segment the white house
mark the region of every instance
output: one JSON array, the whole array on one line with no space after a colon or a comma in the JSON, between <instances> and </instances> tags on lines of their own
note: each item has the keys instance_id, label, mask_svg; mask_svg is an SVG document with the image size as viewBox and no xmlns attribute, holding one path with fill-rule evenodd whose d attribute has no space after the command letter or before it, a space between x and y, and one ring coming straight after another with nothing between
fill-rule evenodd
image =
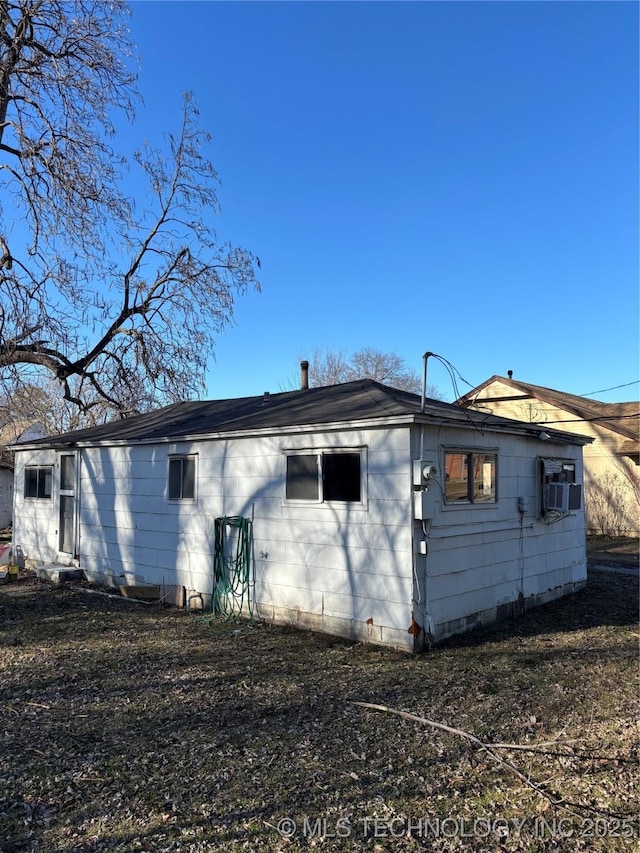
<instances>
[{"instance_id":1,"label":"white house","mask_svg":"<svg viewBox=\"0 0 640 853\"><path fill-rule=\"evenodd\" d=\"M116 583L176 584L220 607L253 608L260 618L411 650L578 589L586 580L584 519L580 491L584 437L483 414L383 386L369 379L337 385L240 399L183 403L125 420L15 447L14 540L34 562L69 564L75 557L89 578Z\"/></svg>"}]
</instances>

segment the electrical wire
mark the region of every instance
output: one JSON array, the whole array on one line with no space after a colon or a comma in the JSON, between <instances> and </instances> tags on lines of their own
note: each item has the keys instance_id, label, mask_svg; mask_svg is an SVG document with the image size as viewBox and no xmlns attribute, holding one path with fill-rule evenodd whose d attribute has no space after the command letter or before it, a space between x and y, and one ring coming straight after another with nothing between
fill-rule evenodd
<instances>
[{"instance_id":1,"label":"electrical wire","mask_svg":"<svg viewBox=\"0 0 640 853\"><path fill-rule=\"evenodd\" d=\"M541 425L552 425L558 423L596 422L609 421L615 421L629 419L637 419L640 414L640 410L637 414L625 415L609 415L597 416L586 418L579 418L560 420L538 421L534 422L536 426Z\"/></svg>"},{"instance_id":2,"label":"electrical wire","mask_svg":"<svg viewBox=\"0 0 640 853\"><path fill-rule=\"evenodd\" d=\"M456 367L447 359L440 355L432 352L430 355L438 360L445 368L449 374L456 399L460 399L461 395L458 385L457 378L472 388L474 387L469 381L464 378ZM482 435L484 435L483 427L485 422L493 413L486 413L485 419L479 423L471 417L470 410L466 407L462 407L466 419L473 428Z\"/></svg>"},{"instance_id":3,"label":"electrical wire","mask_svg":"<svg viewBox=\"0 0 640 853\"><path fill-rule=\"evenodd\" d=\"M602 393L612 390L616 390L620 388L628 387L632 385L639 384L640 380L634 380L634 381L615 386L609 388L601 389L591 392L584 393L578 396L588 397L595 394Z\"/></svg>"},{"instance_id":4,"label":"electrical wire","mask_svg":"<svg viewBox=\"0 0 640 853\"><path fill-rule=\"evenodd\" d=\"M462 396L459 390L457 380L458 378L470 387L475 387L463 377L460 372L449 360L438 354L432 352L432 356L438 359L448 371L452 382L452 386L457 399Z\"/></svg>"}]
</instances>

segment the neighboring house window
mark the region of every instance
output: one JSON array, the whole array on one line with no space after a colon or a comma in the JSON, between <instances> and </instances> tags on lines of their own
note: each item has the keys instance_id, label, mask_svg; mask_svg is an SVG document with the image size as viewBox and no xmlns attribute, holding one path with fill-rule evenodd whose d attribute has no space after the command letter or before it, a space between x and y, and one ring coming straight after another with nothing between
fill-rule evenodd
<instances>
[{"instance_id":1,"label":"neighboring house window","mask_svg":"<svg viewBox=\"0 0 640 853\"><path fill-rule=\"evenodd\" d=\"M195 476L196 460L195 456L175 456L169 458L169 468L168 499L173 501L184 500L195 500Z\"/></svg>"},{"instance_id":2,"label":"neighboring house window","mask_svg":"<svg viewBox=\"0 0 640 853\"><path fill-rule=\"evenodd\" d=\"M483 504L496 502L496 470L497 458L496 454L476 451L461 451L445 451L445 469L446 475L445 498L447 504Z\"/></svg>"},{"instance_id":3,"label":"neighboring house window","mask_svg":"<svg viewBox=\"0 0 640 853\"><path fill-rule=\"evenodd\" d=\"M288 454L286 460L286 500L302 500L318 502L342 502L361 503L363 499L362 476L362 456L360 452L327 452Z\"/></svg>"},{"instance_id":4,"label":"neighboring house window","mask_svg":"<svg viewBox=\"0 0 640 853\"><path fill-rule=\"evenodd\" d=\"M25 467L24 497L34 499L51 499L52 493L52 466L44 467Z\"/></svg>"}]
</instances>

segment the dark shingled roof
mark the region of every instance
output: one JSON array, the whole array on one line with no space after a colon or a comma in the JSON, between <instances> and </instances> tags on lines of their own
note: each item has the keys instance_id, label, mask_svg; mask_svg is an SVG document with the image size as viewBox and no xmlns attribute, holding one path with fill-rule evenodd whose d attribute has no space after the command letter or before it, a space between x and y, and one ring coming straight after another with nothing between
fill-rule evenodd
<instances>
[{"instance_id":1,"label":"dark shingled roof","mask_svg":"<svg viewBox=\"0 0 640 853\"><path fill-rule=\"evenodd\" d=\"M409 422L420 422L466 426L472 425L476 428L521 433L538 433L539 427L466 409L458 405L427 399L423 416L420 396L383 385L367 378L342 384L246 398L206 401L192 401L175 404L155 411L103 425L31 442L28 446L57 446L117 442L164 441L250 431L279 431L286 428L321 425L334 425L399 418ZM584 443L590 439L552 430L546 430L560 440Z\"/></svg>"}]
</instances>

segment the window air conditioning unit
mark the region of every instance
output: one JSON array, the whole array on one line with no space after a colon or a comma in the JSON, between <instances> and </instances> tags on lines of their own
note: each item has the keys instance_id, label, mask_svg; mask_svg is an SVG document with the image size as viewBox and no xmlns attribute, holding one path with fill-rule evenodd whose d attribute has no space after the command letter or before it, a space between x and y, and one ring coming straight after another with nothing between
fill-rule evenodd
<instances>
[{"instance_id":1,"label":"window air conditioning unit","mask_svg":"<svg viewBox=\"0 0 640 853\"><path fill-rule=\"evenodd\" d=\"M567 512L580 509L581 505L581 485L564 482L559 483L548 483L546 486L546 499L545 503L546 509L552 511Z\"/></svg>"}]
</instances>

